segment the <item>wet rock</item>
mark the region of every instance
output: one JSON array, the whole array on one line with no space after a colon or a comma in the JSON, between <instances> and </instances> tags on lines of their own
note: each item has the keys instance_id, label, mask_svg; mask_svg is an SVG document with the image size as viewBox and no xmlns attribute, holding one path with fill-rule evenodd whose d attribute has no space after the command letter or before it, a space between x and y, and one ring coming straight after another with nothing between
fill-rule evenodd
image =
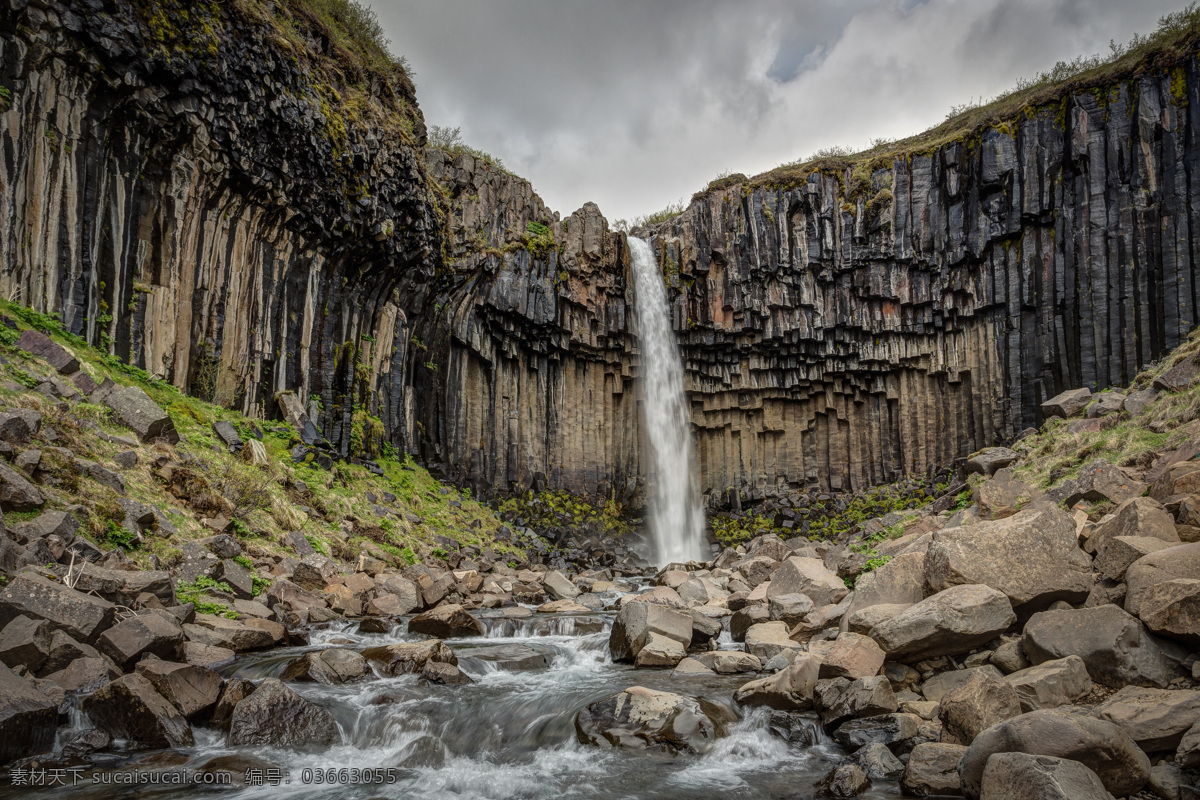
<instances>
[{"instance_id":1,"label":"wet rock","mask_svg":"<svg viewBox=\"0 0 1200 800\"><path fill-rule=\"evenodd\" d=\"M58 716L56 704L42 693L7 667L0 664L0 764L6 764L13 760L38 753L48 752L53 745Z\"/></svg>"},{"instance_id":2,"label":"wet rock","mask_svg":"<svg viewBox=\"0 0 1200 800\"><path fill-rule=\"evenodd\" d=\"M525 645L515 644L504 644L472 649L469 656L463 656L466 660L484 662L492 665L497 669L505 671L522 671L546 669L550 664L550 659L546 654Z\"/></svg>"},{"instance_id":3,"label":"wet rock","mask_svg":"<svg viewBox=\"0 0 1200 800\"><path fill-rule=\"evenodd\" d=\"M988 761L984 770L981 787L981 797L985 800L1105 800L1112 800L1097 774L1077 761L1049 756L1014 753L995 753Z\"/></svg>"},{"instance_id":4,"label":"wet rock","mask_svg":"<svg viewBox=\"0 0 1200 800\"><path fill-rule=\"evenodd\" d=\"M460 670L458 666L443 662L427 661L421 672L421 679L427 682L442 685L458 685L471 683L472 679Z\"/></svg>"},{"instance_id":5,"label":"wet rock","mask_svg":"<svg viewBox=\"0 0 1200 800\"><path fill-rule=\"evenodd\" d=\"M170 662L176 658L184 638L184 632L177 619L171 613L156 610L142 613L124 620L105 631L97 640L97 648L125 670L132 669L135 663L148 653Z\"/></svg>"},{"instance_id":6,"label":"wet rock","mask_svg":"<svg viewBox=\"0 0 1200 800\"><path fill-rule=\"evenodd\" d=\"M702 662L694 658L688 657L681 660L676 666L672 673L672 677L712 676L716 674L713 670L706 666Z\"/></svg>"},{"instance_id":7,"label":"wet rock","mask_svg":"<svg viewBox=\"0 0 1200 800\"><path fill-rule=\"evenodd\" d=\"M1085 663L1077 654L1063 658L1043 662L1038 665L1012 672L1004 678L1015 690L1020 701L1022 713L1040 709L1050 709L1069 704L1088 694L1093 688Z\"/></svg>"},{"instance_id":8,"label":"wet rock","mask_svg":"<svg viewBox=\"0 0 1200 800\"><path fill-rule=\"evenodd\" d=\"M981 733L968 748L959 765L963 793L969 798L979 798L986 763L994 754L1015 752L1041 756L1051 756L1078 761L1094 771L1100 778L1107 790L1117 797L1125 797L1139 791L1149 778L1150 761L1126 733L1113 723L1086 716L1069 714L1059 710L1040 710L1027 713L1002 722Z\"/></svg>"},{"instance_id":9,"label":"wet rock","mask_svg":"<svg viewBox=\"0 0 1200 800\"><path fill-rule=\"evenodd\" d=\"M1015 609L1027 605L1041 608L1054 601L1083 602L1092 588L1091 561L1078 547L1074 520L1065 512L1044 503L1002 520L981 522L966 528L949 529L935 532L925 560L925 574L929 587L935 592L962 585L982 584L1004 592Z\"/></svg>"},{"instance_id":10,"label":"wet rock","mask_svg":"<svg viewBox=\"0 0 1200 800\"><path fill-rule=\"evenodd\" d=\"M225 682L208 724L214 729L228 732L233 713L238 703L253 693L256 687L249 681L242 678L234 677Z\"/></svg>"},{"instance_id":11,"label":"wet rock","mask_svg":"<svg viewBox=\"0 0 1200 800\"><path fill-rule=\"evenodd\" d=\"M958 773L958 763L968 748L960 745L930 742L917 744L913 747L900 782L901 787L906 793L920 797L932 795L959 795L961 790L961 784Z\"/></svg>"},{"instance_id":12,"label":"wet rock","mask_svg":"<svg viewBox=\"0 0 1200 800\"><path fill-rule=\"evenodd\" d=\"M1032 616L1025 626L1022 637L1022 648L1033 665L1074 655L1082 659L1092 680L1103 685L1118 688L1128 684L1163 687L1181 673L1182 653L1176 658L1169 646L1152 636L1140 621L1116 606L1107 605L1093 608L1041 612Z\"/></svg>"},{"instance_id":13,"label":"wet rock","mask_svg":"<svg viewBox=\"0 0 1200 800\"><path fill-rule=\"evenodd\" d=\"M790 665L772 676L752 681L741 686L735 694L735 701L744 706L763 706L782 711L802 711L812 708L814 690L819 674L820 660L808 654L798 653Z\"/></svg>"},{"instance_id":14,"label":"wet rock","mask_svg":"<svg viewBox=\"0 0 1200 800\"><path fill-rule=\"evenodd\" d=\"M371 663L375 665L385 674L396 675L421 672L428 661L437 661L457 665L458 660L452 650L438 639L415 643L402 643L386 646L370 648L362 651L362 655Z\"/></svg>"},{"instance_id":15,"label":"wet rock","mask_svg":"<svg viewBox=\"0 0 1200 800\"><path fill-rule=\"evenodd\" d=\"M823 656L820 672L820 678L844 677L852 679L863 678L878 674L886 656L876 643L869 637L849 632L845 632L839 635L830 651Z\"/></svg>"},{"instance_id":16,"label":"wet rock","mask_svg":"<svg viewBox=\"0 0 1200 800\"><path fill-rule=\"evenodd\" d=\"M366 658L356 652L342 649L330 649L307 653L289 664L280 676L282 681L309 681L329 685L339 685L361 679L370 675L371 671Z\"/></svg>"},{"instance_id":17,"label":"wet rock","mask_svg":"<svg viewBox=\"0 0 1200 800\"><path fill-rule=\"evenodd\" d=\"M139 674L129 674L115 680L96 690L85 699L82 706L92 723L113 737L126 740L135 747L158 748L192 746L194 742L192 730L179 710L160 694L149 680Z\"/></svg>"},{"instance_id":18,"label":"wet rock","mask_svg":"<svg viewBox=\"0 0 1200 800\"><path fill-rule=\"evenodd\" d=\"M1185 733L1200 720L1200 690L1171 690L1126 686L1094 708L1095 715L1118 725L1147 753L1176 750Z\"/></svg>"},{"instance_id":19,"label":"wet rock","mask_svg":"<svg viewBox=\"0 0 1200 800\"><path fill-rule=\"evenodd\" d=\"M696 609L690 609L688 613L692 619L692 630L691 647L703 647L713 640L719 637L723 629L720 620L708 617Z\"/></svg>"},{"instance_id":20,"label":"wet rock","mask_svg":"<svg viewBox=\"0 0 1200 800\"><path fill-rule=\"evenodd\" d=\"M141 388L132 386L121 387L112 385L107 381L98 390L99 402L111 409L115 421L131 429L143 443L162 440L172 444L179 442L179 437L168 414L151 399ZM97 396L93 394L92 401L97 402Z\"/></svg>"},{"instance_id":21,"label":"wet rock","mask_svg":"<svg viewBox=\"0 0 1200 800\"><path fill-rule=\"evenodd\" d=\"M653 634L674 641L685 648L691 643L693 623L691 616L687 613L661 604L643 601L626 603L618 612L610 633L609 646L613 660L619 662L635 661L642 648Z\"/></svg>"},{"instance_id":22,"label":"wet rock","mask_svg":"<svg viewBox=\"0 0 1200 800\"><path fill-rule=\"evenodd\" d=\"M150 682L159 694L170 702L189 720L203 719L210 714L215 707L221 694L224 682L215 671L207 667L150 659L137 663L136 672Z\"/></svg>"},{"instance_id":23,"label":"wet rock","mask_svg":"<svg viewBox=\"0 0 1200 800\"><path fill-rule=\"evenodd\" d=\"M870 787L871 781L866 771L856 763L845 763L834 768L821 780L821 786L825 794L834 798L850 798L857 797Z\"/></svg>"},{"instance_id":24,"label":"wet rock","mask_svg":"<svg viewBox=\"0 0 1200 800\"><path fill-rule=\"evenodd\" d=\"M871 743L852 753L850 757L852 761L862 767L870 778L875 781L888 780L893 780L901 776L906 766L893 755L886 745L879 743Z\"/></svg>"},{"instance_id":25,"label":"wet rock","mask_svg":"<svg viewBox=\"0 0 1200 800\"><path fill-rule=\"evenodd\" d=\"M1200 579L1173 579L1152 585L1142 593L1139 611L1140 618L1151 631L1183 640L1193 645L1200 643Z\"/></svg>"},{"instance_id":26,"label":"wet rock","mask_svg":"<svg viewBox=\"0 0 1200 800\"><path fill-rule=\"evenodd\" d=\"M90 643L112 624L117 608L110 602L69 588L64 585L34 574L20 574L0 592L0 626L5 626L19 615L48 621L53 629L65 631L77 640Z\"/></svg>"},{"instance_id":27,"label":"wet rock","mask_svg":"<svg viewBox=\"0 0 1200 800\"><path fill-rule=\"evenodd\" d=\"M576 735L582 744L639 749L652 748L673 752L702 752L714 741L725 734L731 719L728 713L706 700L635 686L587 706L577 714L575 721Z\"/></svg>"},{"instance_id":28,"label":"wet rock","mask_svg":"<svg viewBox=\"0 0 1200 800\"><path fill-rule=\"evenodd\" d=\"M918 736L922 720L913 714L892 713L883 715L851 720L841 725L834 733L835 740L847 748L856 749L872 743L879 743L890 746L900 747Z\"/></svg>"},{"instance_id":29,"label":"wet rock","mask_svg":"<svg viewBox=\"0 0 1200 800\"><path fill-rule=\"evenodd\" d=\"M46 675L46 679L53 682L67 692L85 694L95 690L120 676L120 672L108 660L98 656L92 657L80 657L75 659L62 669Z\"/></svg>"},{"instance_id":30,"label":"wet rock","mask_svg":"<svg viewBox=\"0 0 1200 800\"><path fill-rule=\"evenodd\" d=\"M460 605L446 603L412 618L409 622L408 628L410 632L428 635L439 639L469 636L480 636L484 634L484 629L481 623Z\"/></svg>"},{"instance_id":31,"label":"wet rock","mask_svg":"<svg viewBox=\"0 0 1200 800\"><path fill-rule=\"evenodd\" d=\"M871 636L890 658L905 661L918 661L922 659L962 653L984 644L1006 630L1016 619L1006 594L984 585L962 585L944 590L916 604L872 629Z\"/></svg>"},{"instance_id":32,"label":"wet rock","mask_svg":"<svg viewBox=\"0 0 1200 800\"><path fill-rule=\"evenodd\" d=\"M336 721L329 712L296 694L277 679L269 678L261 683L255 691L237 704L231 717L228 738L229 745L263 745L294 748L327 747L342 741Z\"/></svg>"},{"instance_id":33,"label":"wet rock","mask_svg":"<svg viewBox=\"0 0 1200 800\"><path fill-rule=\"evenodd\" d=\"M76 590L86 593L93 593L116 604L131 607L135 605L138 597L144 593L152 594L167 606L176 605L176 599L170 573L166 571L108 569L92 564L84 563L77 572L78 581L75 585Z\"/></svg>"},{"instance_id":34,"label":"wet rock","mask_svg":"<svg viewBox=\"0 0 1200 800\"><path fill-rule=\"evenodd\" d=\"M938 715L943 725L941 742L969 745L979 733L997 723L1020 714L1022 710L1021 703L1016 691L1009 683L986 672L976 672L969 680L948 692L940 701Z\"/></svg>"}]
</instances>

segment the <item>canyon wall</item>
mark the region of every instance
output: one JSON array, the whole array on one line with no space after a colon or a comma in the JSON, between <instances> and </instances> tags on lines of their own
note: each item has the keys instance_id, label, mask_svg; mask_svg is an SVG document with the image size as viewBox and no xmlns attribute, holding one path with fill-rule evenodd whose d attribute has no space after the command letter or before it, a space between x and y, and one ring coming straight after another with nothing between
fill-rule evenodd
<instances>
[{"instance_id":1,"label":"canyon wall","mask_svg":"<svg viewBox=\"0 0 1200 800\"><path fill-rule=\"evenodd\" d=\"M590 203L564 219L547 209L528 183L485 159L430 148L410 81L354 66L299 1L186 3L181 0L7 0L0 28L0 183L0 294L61 317L71 330L181 389L263 416L276 417L275 393L296 390L328 439L345 455L362 416L378 418L391 443L484 493L548 486L630 500L647 477L639 452L637 318L625 240ZM1170 65L1023 109L1006 123L906 148L888 160L851 160L723 183L698 195L681 215L641 231L658 253L687 370L702 486L713 504L809 489L855 489L923 472L1040 423L1038 403L1068 387L1123 384L1179 342L1196 321L1200 77L1194 52Z\"/></svg>"}]
</instances>

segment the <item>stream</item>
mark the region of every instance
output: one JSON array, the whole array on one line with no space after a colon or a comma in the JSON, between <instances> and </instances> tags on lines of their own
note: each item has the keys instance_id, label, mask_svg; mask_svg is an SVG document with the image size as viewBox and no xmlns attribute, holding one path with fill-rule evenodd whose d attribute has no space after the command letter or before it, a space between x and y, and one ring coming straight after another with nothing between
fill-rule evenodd
<instances>
[{"instance_id":1,"label":"stream","mask_svg":"<svg viewBox=\"0 0 1200 800\"><path fill-rule=\"evenodd\" d=\"M75 787L34 790L5 786L0 796L99 798L335 798L342 800L377 798L614 798L783 798L816 796L816 784L846 753L817 729L813 746L790 743L769 732L767 711L745 712L729 734L700 755L667 755L646 751L608 750L577 743L573 718L583 706L634 685L702 697L735 710L732 693L755 675L673 677L671 670L640 670L610 661L608 642L614 611L585 614L539 614L513 619L497 611L475 611L485 626L485 636L447 640L473 684L451 686L429 685L414 675L379 677L341 686L294 682L287 686L333 713L342 731L342 744L314 753L262 747L227 747L224 733L197 724L195 748L136 754L106 771L161 770L174 773L198 769L219 757L239 780L248 766L279 769L260 786L186 786L93 784L90 771ZM407 620L398 621L388 633L359 633L357 621L311 629L309 645L244 654L220 671L225 678L239 676L254 681L279 675L288 663L307 651L339 647L358 649L429 638L407 632ZM531 670L502 670L491 659L498 645L525 645L546 655L550 666ZM871 789L863 797L897 797L898 787L890 781ZM73 729L88 728L85 716L77 713ZM720 640L728 649L736 649L726 629ZM609 605L619 596L611 592L604 597Z\"/></svg>"}]
</instances>

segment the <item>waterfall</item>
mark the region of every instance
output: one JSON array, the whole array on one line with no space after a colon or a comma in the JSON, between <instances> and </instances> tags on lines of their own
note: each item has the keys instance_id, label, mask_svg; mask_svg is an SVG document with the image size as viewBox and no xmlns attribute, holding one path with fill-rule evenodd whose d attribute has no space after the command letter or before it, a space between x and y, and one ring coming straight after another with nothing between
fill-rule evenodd
<instances>
[{"instance_id":1,"label":"waterfall","mask_svg":"<svg viewBox=\"0 0 1200 800\"><path fill-rule=\"evenodd\" d=\"M642 412L646 438L650 446L654 493L650 507L651 528L660 564L704 559L704 511L697 502L693 475L690 413L684 387L683 367L673 331L662 277L650 244L640 239L628 237L635 283L641 356Z\"/></svg>"}]
</instances>

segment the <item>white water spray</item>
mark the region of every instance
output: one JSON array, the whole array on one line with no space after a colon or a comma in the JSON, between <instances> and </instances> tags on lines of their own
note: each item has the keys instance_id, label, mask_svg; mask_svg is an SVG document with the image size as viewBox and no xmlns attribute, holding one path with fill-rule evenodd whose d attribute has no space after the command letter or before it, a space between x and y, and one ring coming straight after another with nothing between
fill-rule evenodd
<instances>
[{"instance_id":1,"label":"white water spray","mask_svg":"<svg viewBox=\"0 0 1200 800\"><path fill-rule=\"evenodd\" d=\"M651 527L660 564L704 559L704 511L697 502L693 476L690 414L684 388L683 368L672 327L663 282L652 248L644 240L628 237L637 298L639 337L642 356L643 420L651 451L655 492L650 508Z\"/></svg>"}]
</instances>

